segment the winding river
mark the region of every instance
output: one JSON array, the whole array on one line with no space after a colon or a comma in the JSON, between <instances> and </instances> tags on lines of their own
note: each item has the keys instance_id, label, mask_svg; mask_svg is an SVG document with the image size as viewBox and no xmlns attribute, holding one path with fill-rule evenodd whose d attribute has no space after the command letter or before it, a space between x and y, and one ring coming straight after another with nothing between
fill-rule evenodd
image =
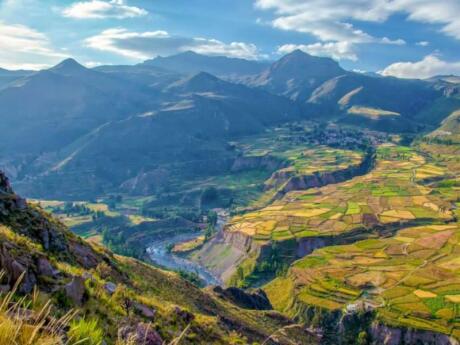
<instances>
[{"instance_id":1,"label":"winding river","mask_svg":"<svg viewBox=\"0 0 460 345\"><path fill-rule=\"evenodd\" d=\"M202 235L201 231L192 233L180 234L167 239L164 239L153 242L150 245L146 250L152 262L167 269L178 271L178 270L196 274L204 281L206 285L222 285L222 280L209 270L200 264L187 259L170 252L167 248L174 244L180 243L186 241L192 240ZM228 218L228 212L224 210L218 210L217 213L218 216L216 226L217 232L221 232Z\"/></svg>"}]
</instances>

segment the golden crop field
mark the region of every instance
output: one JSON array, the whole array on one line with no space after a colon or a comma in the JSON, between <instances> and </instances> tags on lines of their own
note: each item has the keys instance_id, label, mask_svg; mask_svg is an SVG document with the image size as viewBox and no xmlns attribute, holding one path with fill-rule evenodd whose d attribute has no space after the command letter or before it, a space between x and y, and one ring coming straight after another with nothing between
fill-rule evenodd
<instances>
[{"instance_id":1,"label":"golden crop field","mask_svg":"<svg viewBox=\"0 0 460 345\"><path fill-rule=\"evenodd\" d=\"M431 188L421 183L417 177L422 170L424 177L440 176L446 172L440 167L426 163L425 159L413 150L391 145L382 145L378 151L377 164L373 171L363 176L356 177L349 181L303 191L293 191L268 206L232 219L226 230L242 232L261 241L279 241L287 239L320 236L335 236L362 228L370 228L381 225L431 221L441 222L451 219L453 215L450 204L432 192Z\"/></svg>"}]
</instances>

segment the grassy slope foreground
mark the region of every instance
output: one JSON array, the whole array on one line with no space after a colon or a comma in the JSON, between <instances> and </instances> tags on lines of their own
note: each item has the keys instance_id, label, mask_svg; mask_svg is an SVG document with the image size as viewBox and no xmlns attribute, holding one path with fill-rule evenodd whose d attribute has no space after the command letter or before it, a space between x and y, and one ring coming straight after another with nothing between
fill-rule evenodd
<instances>
[{"instance_id":1,"label":"grassy slope foreground","mask_svg":"<svg viewBox=\"0 0 460 345\"><path fill-rule=\"evenodd\" d=\"M225 293L218 289L201 290L174 274L162 271L133 259L114 255L106 249L86 242L71 233L59 222L37 207L31 206L13 192L5 176L0 174L0 266L2 271L0 289L0 344L9 344L13 341L18 344L100 344L103 340L109 344L243 344L254 342L276 344L290 344L292 340L307 344L313 341L304 330L276 312L241 308L232 302L242 305L237 298L229 299Z\"/></svg>"}]
</instances>

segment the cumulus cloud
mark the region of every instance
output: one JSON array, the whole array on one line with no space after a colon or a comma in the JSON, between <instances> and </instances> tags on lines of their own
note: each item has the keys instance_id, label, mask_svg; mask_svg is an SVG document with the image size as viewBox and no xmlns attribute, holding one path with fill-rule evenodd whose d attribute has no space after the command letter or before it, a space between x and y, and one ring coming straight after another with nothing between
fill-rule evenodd
<instances>
[{"instance_id":1,"label":"cumulus cloud","mask_svg":"<svg viewBox=\"0 0 460 345\"><path fill-rule=\"evenodd\" d=\"M348 60L357 61L357 56L353 48L353 44L346 42L330 42L324 43L319 42L307 45L302 45L288 44L278 47L278 53L282 54L286 54L298 49L315 56L323 56L330 57L336 60Z\"/></svg>"},{"instance_id":2,"label":"cumulus cloud","mask_svg":"<svg viewBox=\"0 0 460 345\"><path fill-rule=\"evenodd\" d=\"M0 21L0 66L9 69L39 69L47 67L61 60L65 55L59 52L55 51L46 35L33 29L23 25L10 25Z\"/></svg>"},{"instance_id":3,"label":"cumulus cloud","mask_svg":"<svg viewBox=\"0 0 460 345\"><path fill-rule=\"evenodd\" d=\"M417 42L416 45L418 46L422 46L424 47L429 46L430 43L427 41L419 41L421 42Z\"/></svg>"},{"instance_id":4,"label":"cumulus cloud","mask_svg":"<svg viewBox=\"0 0 460 345\"><path fill-rule=\"evenodd\" d=\"M400 78L424 79L438 75L448 75L453 74L460 75L460 61L454 62L448 62L443 60L437 56L432 54L427 56L420 61L414 62L399 62L391 64L379 73L385 76L392 76Z\"/></svg>"},{"instance_id":5,"label":"cumulus cloud","mask_svg":"<svg viewBox=\"0 0 460 345\"><path fill-rule=\"evenodd\" d=\"M376 40L372 36L350 24L350 20L369 21L378 22L386 20L389 12L387 8L386 1L376 0L348 0L344 1L332 0L312 0L308 1L298 0L257 0L255 5L259 8L265 10L273 10L275 13L275 18L272 23L274 27L286 30L291 30L308 33L313 35L322 41L345 41L355 43L368 43Z\"/></svg>"},{"instance_id":6,"label":"cumulus cloud","mask_svg":"<svg viewBox=\"0 0 460 345\"><path fill-rule=\"evenodd\" d=\"M165 31L132 32L124 28L112 28L104 31L97 35L90 37L85 40L85 44L89 47L98 50L111 52L126 57L136 60L145 60L160 55L169 55L181 52L188 51L209 55L218 55L250 59L256 59L260 57L257 47L253 44L238 42L225 43L216 39L200 38L191 38L179 36L174 36Z\"/></svg>"},{"instance_id":7,"label":"cumulus cloud","mask_svg":"<svg viewBox=\"0 0 460 345\"><path fill-rule=\"evenodd\" d=\"M383 23L391 16L395 14L406 15L408 20L439 25L444 34L460 39L460 0L391 0L310 0L255 0L256 7L262 10L271 11L274 16L272 22L273 26L280 29L308 33L323 42L345 42L352 44L379 43L384 44L403 45L407 43L401 38L395 39L374 37L352 23L368 22Z\"/></svg>"},{"instance_id":8,"label":"cumulus cloud","mask_svg":"<svg viewBox=\"0 0 460 345\"><path fill-rule=\"evenodd\" d=\"M128 6L124 0L113 0L109 1L97 0L93 0L89 1L84 1L73 3L62 12L65 17L69 17L77 19L95 19L114 18L119 19L139 17L147 15L149 13L144 9L133 6Z\"/></svg>"}]
</instances>

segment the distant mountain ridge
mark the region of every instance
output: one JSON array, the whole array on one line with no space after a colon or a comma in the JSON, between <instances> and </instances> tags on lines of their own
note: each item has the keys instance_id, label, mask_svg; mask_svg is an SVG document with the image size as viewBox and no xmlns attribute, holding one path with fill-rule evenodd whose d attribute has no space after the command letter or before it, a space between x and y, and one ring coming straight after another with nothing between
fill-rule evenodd
<instances>
[{"instance_id":1,"label":"distant mountain ridge","mask_svg":"<svg viewBox=\"0 0 460 345\"><path fill-rule=\"evenodd\" d=\"M0 69L0 89L5 86L14 81L20 78L28 76L36 72L35 71L21 70L9 70L1 68Z\"/></svg>"},{"instance_id":2,"label":"distant mountain ridge","mask_svg":"<svg viewBox=\"0 0 460 345\"><path fill-rule=\"evenodd\" d=\"M141 64L142 65L153 66L186 74L195 74L201 72L205 72L223 77L255 75L262 72L265 68L269 67L269 63L243 59L239 58L232 58L221 56L208 56L195 53L191 51L187 51L179 54L166 57L157 57L151 60L148 60Z\"/></svg>"}]
</instances>

